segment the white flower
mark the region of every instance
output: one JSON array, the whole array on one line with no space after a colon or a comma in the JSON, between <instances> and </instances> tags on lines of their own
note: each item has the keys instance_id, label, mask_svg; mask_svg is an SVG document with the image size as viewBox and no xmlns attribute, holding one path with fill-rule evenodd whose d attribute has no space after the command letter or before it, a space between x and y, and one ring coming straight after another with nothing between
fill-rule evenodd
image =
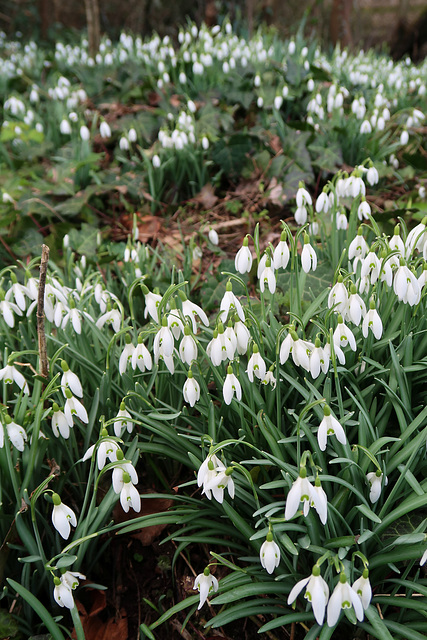
<instances>
[{"instance_id":1,"label":"white flower","mask_svg":"<svg viewBox=\"0 0 427 640\"><path fill-rule=\"evenodd\" d=\"M236 395L236 400L240 401L242 397L242 392L240 383L238 379L235 375L231 366L228 366L226 379L224 383L223 390L223 394L224 400L227 405L231 404L231 401L234 395Z\"/></svg>"},{"instance_id":2,"label":"white flower","mask_svg":"<svg viewBox=\"0 0 427 640\"><path fill-rule=\"evenodd\" d=\"M363 320L362 327L362 332L364 337L367 338L369 328L371 330L377 340L378 340L382 337L383 327L381 319L375 307L375 302L371 301L369 310L366 314Z\"/></svg>"},{"instance_id":3,"label":"white flower","mask_svg":"<svg viewBox=\"0 0 427 640\"><path fill-rule=\"evenodd\" d=\"M196 314L203 324L207 327L209 326L209 320L206 314L200 306L194 303L187 299L184 293L180 289L179 294L182 301L182 313L184 317L189 317L191 320L193 333L196 335L197 331Z\"/></svg>"},{"instance_id":4,"label":"white flower","mask_svg":"<svg viewBox=\"0 0 427 640\"><path fill-rule=\"evenodd\" d=\"M291 352L293 361L295 365L303 367L306 371L310 371L310 361L309 361L311 350L315 348L313 344L306 341L298 338L297 334L293 331L291 332L292 338L292 347Z\"/></svg>"},{"instance_id":5,"label":"white flower","mask_svg":"<svg viewBox=\"0 0 427 640\"><path fill-rule=\"evenodd\" d=\"M194 338L190 333L190 329L187 324L184 329L184 335L179 346L179 354L181 361L191 367L192 362L197 359L197 346L196 342Z\"/></svg>"},{"instance_id":6,"label":"white flower","mask_svg":"<svg viewBox=\"0 0 427 640\"><path fill-rule=\"evenodd\" d=\"M70 426L65 415L56 403L53 403L53 409L52 420L51 424L53 433L54 433L55 437L59 437L60 434L64 439L68 439L70 434Z\"/></svg>"},{"instance_id":7,"label":"white flower","mask_svg":"<svg viewBox=\"0 0 427 640\"><path fill-rule=\"evenodd\" d=\"M61 576L62 583L68 586L68 588L73 590L76 589L79 583L79 579L84 580L86 579L86 576L78 572L65 571Z\"/></svg>"},{"instance_id":8,"label":"white flower","mask_svg":"<svg viewBox=\"0 0 427 640\"><path fill-rule=\"evenodd\" d=\"M69 426L72 427L73 425L73 415L77 416L82 422L87 423L89 422L88 415L86 410L81 402L77 399L73 397L71 392L69 389L65 389L66 400L64 408L64 413L67 419Z\"/></svg>"},{"instance_id":9,"label":"white flower","mask_svg":"<svg viewBox=\"0 0 427 640\"><path fill-rule=\"evenodd\" d=\"M100 125L100 134L102 138L107 139L111 137L111 129L107 122L106 121L102 121Z\"/></svg>"},{"instance_id":10,"label":"white flower","mask_svg":"<svg viewBox=\"0 0 427 640\"><path fill-rule=\"evenodd\" d=\"M343 277L339 274L336 284L332 288L328 296L328 307L334 309L334 311L344 316L346 313L348 302L348 294L347 289L343 281Z\"/></svg>"},{"instance_id":11,"label":"white flower","mask_svg":"<svg viewBox=\"0 0 427 640\"><path fill-rule=\"evenodd\" d=\"M27 435L23 427L19 425L12 420L9 415L5 415L5 419L7 432L9 439L14 447L19 451L23 452L25 444L27 440ZM2 445L3 447L3 432L1 435Z\"/></svg>"},{"instance_id":12,"label":"white flower","mask_svg":"<svg viewBox=\"0 0 427 640\"><path fill-rule=\"evenodd\" d=\"M408 143L409 139L409 134L407 130L405 129L401 132L400 141L401 146L405 146Z\"/></svg>"},{"instance_id":13,"label":"white flower","mask_svg":"<svg viewBox=\"0 0 427 640\"><path fill-rule=\"evenodd\" d=\"M106 464L108 458L110 462L115 462L117 459L117 452L121 450L116 441L108 436L108 431L104 428L101 434L101 440L98 446L97 453L97 465L99 470L103 469ZM92 445L83 456L82 461L85 461L91 458L95 449L95 445Z\"/></svg>"},{"instance_id":14,"label":"white flower","mask_svg":"<svg viewBox=\"0 0 427 640\"><path fill-rule=\"evenodd\" d=\"M317 267L317 256L313 248L310 244L309 236L306 234L304 234L304 244L301 255L301 260L302 268L306 274L311 270L315 271Z\"/></svg>"},{"instance_id":15,"label":"white flower","mask_svg":"<svg viewBox=\"0 0 427 640\"><path fill-rule=\"evenodd\" d=\"M0 379L6 384L11 384L14 382L22 389L25 394L29 394L29 388L27 383L23 375L18 371L14 365L6 365L4 368L0 369Z\"/></svg>"},{"instance_id":16,"label":"white flower","mask_svg":"<svg viewBox=\"0 0 427 640\"><path fill-rule=\"evenodd\" d=\"M161 160L159 156L160 155L154 154L152 158L152 164L155 169L160 168L161 164Z\"/></svg>"},{"instance_id":17,"label":"white flower","mask_svg":"<svg viewBox=\"0 0 427 640\"><path fill-rule=\"evenodd\" d=\"M345 574L341 572L340 578L330 598L327 609L327 623L329 627L333 627L337 622L341 612L341 609L345 609L353 607L355 611L358 620L362 621L364 617L364 612L361 599L348 583Z\"/></svg>"},{"instance_id":18,"label":"white flower","mask_svg":"<svg viewBox=\"0 0 427 640\"><path fill-rule=\"evenodd\" d=\"M308 205L312 205L312 200L311 196L307 190L303 187L301 182L298 190L296 195L296 199L297 207L301 207L307 204Z\"/></svg>"},{"instance_id":19,"label":"white flower","mask_svg":"<svg viewBox=\"0 0 427 640\"><path fill-rule=\"evenodd\" d=\"M328 212L330 205L330 203L328 195L325 191L322 191L322 192L317 199L315 208L317 213L323 212L326 213Z\"/></svg>"},{"instance_id":20,"label":"white flower","mask_svg":"<svg viewBox=\"0 0 427 640\"><path fill-rule=\"evenodd\" d=\"M211 228L208 234L209 240L213 245L217 246L219 243L219 239L218 234L216 230Z\"/></svg>"},{"instance_id":21,"label":"white flower","mask_svg":"<svg viewBox=\"0 0 427 640\"><path fill-rule=\"evenodd\" d=\"M132 361L133 354L135 350L135 346L131 342L131 338L129 334L126 334L126 343L124 348L120 356L119 361L119 371L120 375L124 374L129 363L133 362Z\"/></svg>"},{"instance_id":22,"label":"white flower","mask_svg":"<svg viewBox=\"0 0 427 640\"><path fill-rule=\"evenodd\" d=\"M225 469L224 465L221 462L215 454L211 454L213 455L208 455L206 459L202 463L198 471L197 478L197 483L199 487L207 483L210 478L209 474L217 469Z\"/></svg>"},{"instance_id":23,"label":"white flower","mask_svg":"<svg viewBox=\"0 0 427 640\"><path fill-rule=\"evenodd\" d=\"M159 360L160 356L167 357L172 356L174 349L174 338L172 332L167 325L167 318L164 316L162 320L162 325L159 329L154 339L153 347L154 357L155 363L157 364Z\"/></svg>"},{"instance_id":24,"label":"white flower","mask_svg":"<svg viewBox=\"0 0 427 640\"><path fill-rule=\"evenodd\" d=\"M349 246L348 251L348 256L349 260L354 260L352 259L356 257L360 258L364 258L368 251L368 246L366 241L362 234L363 232L362 226L358 228L358 233L352 241Z\"/></svg>"},{"instance_id":25,"label":"white flower","mask_svg":"<svg viewBox=\"0 0 427 640\"><path fill-rule=\"evenodd\" d=\"M64 118L61 122L60 125L60 130L61 134L66 135L70 135L71 133L71 126L68 120Z\"/></svg>"},{"instance_id":26,"label":"white flower","mask_svg":"<svg viewBox=\"0 0 427 640\"><path fill-rule=\"evenodd\" d=\"M278 546L273 539L273 535L270 531L267 535L267 538L262 545L260 549L260 560L262 567L266 569L269 574L272 574L275 568L279 565L280 561L280 550Z\"/></svg>"},{"instance_id":27,"label":"white flower","mask_svg":"<svg viewBox=\"0 0 427 640\"><path fill-rule=\"evenodd\" d=\"M200 574L196 577L193 588L194 590L198 590L200 594L200 600L198 608L200 610L203 605L206 601L209 593L218 591L218 581L210 572L209 568L207 567L202 574Z\"/></svg>"},{"instance_id":28,"label":"white flower","mask_svg":"<svg viewBox=\"0 0 427 640\"><path fill-rule=\"evenodd\" d=\"M123 488L124 484L124 473L128 474L131 483L135 485L138 483L138 476L136 470L130 462L124 462L123 453L120 449L117 453L117 460L120 464L114 466L112 474L112 485L113 489L116 494L120 494Z\"/></svg>"},{"instance_id":29,"label":"white flower","mask_svg":"<svg viewBox=\"0 0 427 640\"><path fill-rule=\"evenodd\" d=\"M400 265L395 273L393 283L393 289L399 300L409 304L412 306L419 303L421 295L421 290L417 278L405 264L403 259L400 260Z\"/></svg>"},{"instance_id":30,"label":"white flower","mask_svg":"<svg viewBox=\"0 0 427 640\"><path fill-rule=\"evenodd\" d=\"M378 468L378 471L367 473L366 477L370 487L370 493L369 498L372 503L376 503L378 500L381 494L383 475ZM388 480L386 477L384 485L388 485Z\"/></svg>"},{"instance_id":31,"label":"white flower","mask_svg":"<svg viewBox=\"0 0 427 640\"><path fill-rule=\"evenodd\" d=\"M356 341L354 336L351 330L345 324L341 315L338 315L338 323L333 335L334 344L338 344L341 349L349 345L354 352L356 349Z\"/></svg>"},{"instance_id":32,"label":"white flower","mask_svg":"<svg viewBox=\"0 0 427 640\"><path fill-rule=\"evenodd\" d=\"M316 501L312 500L311 506L314 507L319 516L321 523L325 526L327 519L328 507L327 496L324 490L321 485L320 479L317 476L313 488L313 494L317 497Z\"/></svg>"},{"instance_id":33,"label":"white flower","mask_svg":"<svg viewBox=\"0 0 427 640\"><path fill-rule=\"evenodd\" d=\"M364 259L362 263L361 272L361 278L370 277L370 283L373 284L377 281L380 274L381 263L375 253L371 250Z\"/></svg>"},{"instance_id":34,"label":"white flower","mask_svg":"<svg viewBox=\"0 0 427 640\"><path fill-rule=\"evenodd\" d=\"M305 206L300 206L302 207L297 207L297 208L294 214L294 218L296 223L301 226L305 224L307 220L308 214L307 210Z\"/></svg>"},{"instance_id":35,"label":"white flower","mask_svg":"<svg viewBox=\"0 0 427 640\"><path fill-rule=\"evenodd\" d=\"M137 134L135 129L133 128L131 128L128 133L128 138L130 142L136 142L137 138Z\"/></svg>"},{"instance_id":36,"label":"white flower","mask_svg":"<svg viewBox=\"0 0 427 640\"><path fill-rule=\"evenodd\" d=\"M317 435L319 446L322 451L326 450L327 437L330 435L335 435L341 444L346 444L346 436L343 428L336 418L331 415L331 410L327 404L324 408L324 417L319 426Z\"/></svg>"},{"instance_id":37,"label":"white flower","mask_svg":"<svg viewBox=\"0 0 427 640\"><path fill-rule=\"evenodd\" d=\"M246 371L249 379L252 383L254 379L254 374L258 379L263 380L266 374L266 365L258 350L258 346L255 344L253 348L253 353L251 357L248 362L248 366Z\"/></svg>"},{"instance_id":38,"label":"white flower","mask_svg":"<svg viewBox=\"0 0 427 640\"><path fill-rule=\"evenodd\" d=\"M127 429L128 432L131 433L133 429L133 424L131 414L126 410L126 406L124 402L121 402L120 409L117 414L115 420L113 424L114 432L117 437L121 437L122 433Z\"/></svg>"},{"instance_id":39,"label":"white flower","mask_svg":"<svg viewBox=\"0 0 427 640\"><path fill-rule=\"evenodd\" d=\"M120 502L123 510L127 513L131 507L135 512L139 512L141 508L141 500L139 492L131 481L130 475L126 471L123 474L123 484L122 488L120 492Z\"/></svg>"},{"instance_id":40,"label":"white flower","mask_svg":"<svg viewBox=\"0 0 427 640\"><path fill-rule=\"evenodd\" d=\"M121 320L122 320L120 311L116 308L113 308L100 316L96 323L97 328L101 329L105 324L110 324L115 332L116 334L120 329L121 324Z\"/></svg>"},{"instance_id":41,"label":"white flower","mask_svg":"<svg viewBox=\"0 0 427 640\"><path fill-rule=\"evenodd\" d=\"M222 323L219 323L218 330L214 330L213 338L212 339L207 346L206 351L207 355L215 366L219 366L221 362L227 359L231 360L234 358L235 348L229 337L224 331Z\"/></svg>"},{"instance_id":42,"label":"white flower","mask_svg":"<svg viewBox=\"0 0 427 640\"><path fill-rule=\"evenodd\" d=\"M368 170L366 174L366 178L369 185L373 186L379 182L379 175L377 169L373 166L371 166Z\"/></svg>"},{"instance_id":43,"label":"white flower","mask_svg":"<svg viewBox=\"0 0 427 640\"><path fill-rule=\"evenodd\" d=\"M268 370L270 371L267 371L265 376L262 380L262 385L263 383L266 387L269 383L274 390L277 382L272 370Z\"/></svg>"},{"instance_id":44,"label":"white flower","mask_svg":"<svg viewBox=\"0 0 427 640\"><path fill-rule=\"evenodd\" d=\"M342 212L337 212L336 217L336 226L337 230L346 230L348 227L348 221L346 216L343 210L340 211Z\"/></svg>"},{"instance_id":45,"label":"white flower","mask_svg":"<svg viewBox=\"0 0 427 640\"><path fill-rule=\"evenodd\" d=\"M183 396L185 401L193 407L200 398L200 387L198 383L194 378L191 370L188 371L188 377L185 382L183 388Z\"/></svg>"},{"instance_id":46,"label":"white flower","mask_svg":"<svg viewBox=\"0 0 427 640\"><path fill-rule=\"evenodd\" d=\"M252 261L253 261L251 252L248 246L249 241L247 236L243 239L243 244L237 253L235 257L235 268L239 273L243 274L250 271L252 266Z\"/></svg>"},{"instance_id":47,"label":"white flower","mask_svg":"<svg viewBox=\"0 0 427 640\"><path fill-rule=\"evenodd\" d=\"M315 380L319 376L320 372L327 373L329 366L329 358L325 354L324 350L321 346L320 340L316 337L314 348L311 352L309 362L309 369L312 376Z\"/></svg>"},{"instance_id":48,"label":"white flower","mask_svg":"<svg viewBox=\"0 0 427 640\"><path fill-rule=\"evenodd\" d=\"M286 502L285 513L285 520L289 520L297 513L300 503L303 502L303 511L305 518L307 515L310 507L312 503L317 504L317 496L313 491L313 487L306 477L306 471L305 467L301 467L299 476L294 482L288 494Z\"/></svg>"},{"instance_id":49,"label":"white flower","mask_svg":"<svg viewBox=\"0 0 427 640\"><path fill-rule=\"evenodd\" d=\"M226 487L231 498L234 498L235 490L234 482L232 478L232 468L219 467L215 470L215 474L210 477L204 484L204 492L212 491L213 497L220 503L222 503L224 498L224 490Z\"/></svg>"},{"instance_id":50,"label":"white flower","mask_svg":"<svg viewBox=\"0 0 427 640\"><path fill-rule=\"evenodd\" d=\"M13 328L15 323L14 313L22 317L22 312L18 305L14 303L7 300L0 300L0 315L2 315L7 325L11 328Z\"/></svg>"},{"instance_id":51,"label":"white flower","mask_svg":"<svg viewBox=\"0 0 427 640\"><path fill-rule=\"evenodd\" d=\"M358 215L359 220L364 220L362 219L368 220L370 215L371 215L371 208L369 204L365 199L363 196L361 203L359 205L357 213Z\"/></svg>"},{"instance_id":52,"label":"white flower","mask_svg":"<svg viewBox=\"0 0 427 640\"><path fill-rule=\"evenodd\" d=\"M273 267L271 266L271 262L270 258L267 258L265 267L261 274L260 279L260 289L263 293L265 289L265 285L267 285L269 290L271 294L274 294L276 287L276 280Z\"/></svg>"},{"instance_id":53,"label":"white flower","mask_svg":"<svg viewBox=\"0 0 427 640\"><path fill-rule=\"evenodd\" d=\"M83 141L88 141L90 138L90 132L87 126L86 125L82 125L80 128L80 136Z\"/></svg>"},{"instance_id":54,"label":"white flower","mask_svg":"<svg viewBox=\"0 0 427 640\"><path fill-rule=\"evenodd\" d=\"M427 561L427 548L424 552L422 557L420 561L420 566L423 566Z\"/></svg>"},{"instance_id":55,"label":"white flower","mask_svg":"<svg viewBox=\"0 0 427 640\"><path fill-rule=\"evenodd\" d=\"M327 584L320 574L320 567L315 565L312 570L312 575L299 581L292 589L288 597L288 605L292 604L304 587L306 587L304 597L306 599L311 603L316 621L320 626L323 625L326 607L329 596L329 589Z\"/></svg>"},{"instance_id":56,"label":"white flower","mask_svg":"<svg viewBox=\"0 0 427 640\"><path fill-rule=\"evenodd\" d=\"M71 530L71 526L77 526L77 521L76 516L72 509L67 506L62 502L60 497L57 493L53 493L52 498L53 502L52 521L53 525L64 540L68 539Z\"/></svg>"},{"instance_id":57,"label":"white flower","mask_svg":"<svg viewBox=\"0 0 427 640\"><path fill-rule=\"evenodd\" d=\"M290 256L290 252L286 240L286 233L284 230L281 235L281 238L273 253L273 264L275 269L283 268L284 270L287 266L289 261Z\"/></svg>"},{"instance_id":58,"label":"white flower","mask_svg":"<svg viewBox=\"0 0 427 640\"><path fill-rule=\"evenodd\" d=\"M124 136L122 136L119 141L119 146L121 150L129 150L129 143L128 139Z\"/></svg>"},{"instance_id":59,"label":"white flower","mask_svg":"<svg viewBox=\"0 0 427 640\"><path fill-rule=\"evenodd\" d=\"M352 588L358 595L360 597L364 611L368 608L368 607L372 598L372 590L371 585L369 579L369 571L366 569L364 569L363 574L353 583Z\"/></svg>"},{"instance_id":60,"label":"white flower","mask_svg":"<svg viewBox=\"0 0 427 640\"><path fill-rule=\"evenodd\" d=\"M144 296L145 302L144 317L147 318L149 314L156 323L159 322L158 308L162 300L162 296L161 295L150 292L144 283L141 287Z\"/></svg>"},{"instance_id":61,"label":"white flower","mask_svg":"<svg viewBox=\"0 0 427 640\"><path fill-rule=\"evenodd\" d=\"M54 599L59 606L68 608L73 609L75 605L71 589L67 583L62 581L60 578L56 577L54 579L54 590L53 595Z\"/></svg>"},{"instance_id":62,"label":"white flower","mask_svg":"<svg viewBox=\"0 0 427 640\"><path fill-rule=\"evenodd\" d=\"M5 299L8 300L13 296L15 300L15 302L22 311L25 311L26 307L25 295L30 296L28 289L23 285L17 282L13 282L10 288L5 295Z\"/></svg>"},{"instance_id":63,"label":"white flower","mask_svg":"<svg viewBox=\"0 0 427 640\"><path fill-rule=\"evenodd\" d=\"M250 338L250 333L247 327L242 321L238 320L234 326L234 331L236 336L237 344L237 352L241 355L245 354L247 350ZM427 269L426 272L427 275Z\"/></svg>"},{"instance_id":64,"label":"white flower","mask_svg":"<svg viewBox=\"0 0 427 640\"><path fill-rule=\"evenodd\" d=\"M226 287L226 291L221 301L220 308L221 312L219 315L221 322L226 322L228 315L230 311L235 311L238 315L241 321L245 322L245 317L243 309L241 304L237 297L233 294L232 289L232 285L230 281L228 281Z\"/></svg>"},{"instance_id":65,"label":"white flower","mask_svg":"<svg viewBox=\"0 0 427 640\"><path fill-rule=\"evenodd\" d=\"M132 358L131 362L132 364L132 368L135 370L137 366L141 372L145 372L146 369L151 371L152 367L152 360L151 355L147 348L143 343L142 336L138 336L138 343L134 350L132 354Z\"/></svg>"},{"instance_id":66,"label":"white flower","mask_svg":"<svg viewBox=\"0 0 427 640\"><path fill-rule=\"evenodd\" d=\"M364 302L357 292L356 286L352 284L351 288L351 292L349 297L347 310L346 317L355 325L359 326L361 320L366 314L366 307Z\"/></svg>"},{"instance_id":67,"label":"white flower","mask_svg":"<svg viewBox=\"0 0 427 640\"><path fill-rule=\"evenodd\" d=\"M66 361L62 360L61 365L63 372L61 380L61 386L64 397L66 397L66 389L69 389L74 395L79 397L83 397L83 392L81 383L77 375L70 370Z\"/></svg>"},{"instance_id":68,"label":"white flower","mask_svg":"<svg viewBox=\"0 0 427 640\"><path fill-rule=\"evenodd\" d=\"M283 364L287 361L291 352L294 342L294 336L297 340L297 335L294 330L294 326L292 325L289 330L288 334L281 344L279 355L280 363Z\"/></svg>"}]
</instances>

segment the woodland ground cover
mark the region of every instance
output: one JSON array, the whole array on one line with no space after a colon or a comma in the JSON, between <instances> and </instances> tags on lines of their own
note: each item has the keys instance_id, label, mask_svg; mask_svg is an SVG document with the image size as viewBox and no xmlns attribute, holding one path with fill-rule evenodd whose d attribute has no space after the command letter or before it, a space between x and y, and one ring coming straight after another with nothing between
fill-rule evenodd
<instances>
[{"instance_id":1,"label":"woodland ground cover","mask_svg":"<svg viewBox=\"0 0 427 640\"><path fill-rule=\"evenodd\" d=\"M176 44L155 35L147 41L124 33L117 44L105 39L95 60L88 56L87 43L57 44L54 52L2 38L0 85L3 107L0 147L1 280L0 307L2 404L0 429L2 606L8 636L25 637L48 633L59 640L73 627L78 640L102 633L157 638L164 628L181 633L235 635L241 624L276 637L339 638L356 624L362 638L423 638L426 604L426 390L427 170L425 145L426 63L416 66L370 52L324 51L298 37L286 43L263 31L247 42L225 25L211 29L187 25ZM144 591L144 569L162 577L155 590ZM141 542L156 551L157 563L147 553Z\"/></svg>"}]
</instances>

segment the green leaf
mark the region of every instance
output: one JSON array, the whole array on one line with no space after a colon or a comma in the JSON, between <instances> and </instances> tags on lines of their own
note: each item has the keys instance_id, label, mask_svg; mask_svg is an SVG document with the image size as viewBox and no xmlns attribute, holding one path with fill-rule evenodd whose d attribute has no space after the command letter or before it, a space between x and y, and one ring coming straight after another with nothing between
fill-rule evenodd
<instances>
[{"instance_id":1,"label":"green leaf","mask_svg":"<svg viewBox=\"0 0 427 640\"><path fill-rule=\"evenodd\" d=\"M10 585L31 607L40 618L53 637L53 640L65 640L60 628L56 623L48 611L44 606L33 594L20 584L8 577L7 581Z\"/></svg>"},{"instance_id":2,"label":"green leaf","mask_svg":"<svg viewBox=\"0 0 427 640\"><path fill-rule=\"evenodd\" d=\"M356 508L364 515L369 519L379 524L382 522L380 518L368 507L364 504L359 504L361 505L356 505Z\"/></svg>"},{"instance_id":3,"label":"green leaf","mask_svg":"<svg viewBox=\"0 0 427 640\"><path fill-rule=\"evenodd\" d=\"M196 595L190 596L175 605L169 609L156 621L150 625L149 629L151 630L159 626L169 619L177 613L190 606L197 604L200 600L200 596L198 594Z\"/></svg>"},{"instance_id":4,"label":"green leaf","mask_svg":"<svg viewBox=\"0 0 427 640\"><path fill-rule=\"evenodd\" d=\"M64 555L60 557L56 563L56 565L58 569L63 568L70 566L77 560L77 556L73 555Z\"/></svg>"},{"instance_id":5,"label":"green leaf","mask_svg":"<svg viewBox=\"0 0 427 640\"><path fill-rule=\"evenodd\" d=\"M228 140L224 138L220 139L212 148L212 159L223 171L228 176L235 176L239 174L247 160L247 156L253 147L252 137L247 134L238 133L231 136Z\"/></svg>"},{"instance_id":6,"label":"green leaf","mask_svg":"<svg viewBox=\"0 0 427 640\"><path fill-rule=\"evenodd\" d=\"M375 637L379 640L394 640L383 621L380 617L376 608L371 604L365 611L365 616L370 622L372 626Z\"/></svg>"},{"instance_id":7,"label":"green leaf","mask_svg":"<svg viewBox=\"0 0 427 640\"><path fill-rule=\"evenodd\" d=\"M276 594L280 593L287 594L289 593L289 586L275 581L269 582L264 581L260 582L247 584L231 589L225 593L222 593L211 600L211 605L222 605L237 601L250 596L268 594Z\"/></svg>"}]
</instances>

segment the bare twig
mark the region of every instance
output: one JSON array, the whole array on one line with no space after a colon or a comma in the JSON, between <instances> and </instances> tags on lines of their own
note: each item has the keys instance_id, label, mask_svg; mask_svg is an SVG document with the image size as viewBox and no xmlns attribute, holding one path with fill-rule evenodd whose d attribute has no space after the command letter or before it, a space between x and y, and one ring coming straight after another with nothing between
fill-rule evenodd
<instances>
[{"instance_id":1,"label":"bare twig","mask_svg":"<svg viewBox=\"0 0 427 640\"><path fill-rule=\"evenodd\" d=\"M37 324L38 344L40 368L40 375L47 378L49 371L46 344L46 339L44 323L44 299L46 278L49 255L49 247L43 243L40 270L37 310Z\"/></svg>"}]
</instances>

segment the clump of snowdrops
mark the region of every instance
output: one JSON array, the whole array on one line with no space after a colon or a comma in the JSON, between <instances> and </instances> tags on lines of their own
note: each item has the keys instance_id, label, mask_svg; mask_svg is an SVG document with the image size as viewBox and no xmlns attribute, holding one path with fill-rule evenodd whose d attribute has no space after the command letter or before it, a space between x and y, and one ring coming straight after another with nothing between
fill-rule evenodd
<instances>
[{"instance_id":1,"label":"clump of snowdrops","mask_svg":"<svg viewBox=\"0 0 427 640\"><path fill-rule=\"evenodd\" d=\"M427 360L426 313L427 219L408 229L402 219L391 237L384 236L364 204L366 191L379 177L370 160L349 175L338 173L315 202L303 183L296 194L296 216L303 225L292 229L284 223L276 243L261 248L259 226L245 238L235 257L235 270L217 275L223 284L218 307L207 314L182 272L163 263L161 255L129 238L119 266L113 259L101 272L95 263L73 254L68 236L64 238L64 267L50 263L42 307L46 318L48 377L40 376L36 315L39 284L34 263L10 266L1 272L0 328L3 346L0 460L2 479L2 534L15 558L5 569L8 586L2 597L19 595L30 632L41 621L56 639L64 637L55 617L60 609L69 610L79 639L84 637L74 597L80 580L93 580L104 549L98 542L106 532L126 533L161 521L170 525L167 536L177 543L176 558L184 551L190 562L193 545L203 541L211 551L205 566L194 567L196 594L180 602L153 623L140 625L142 636L152 638L156 627L184 608L201 609L209 597L214 615L206 624L213 627L260 613L266 616L262 633L293 622L303 626L309 639L330 637L336 628L358 625L375 639L422 637L427 584L420 567L426 560L426 463L427 411L425 404ZM139 476L145 465L155 466L163 479L178 477L183 481L175 492L166 484L175 505L167 513L142 516ZM111 524L111 511L117 502L136 517L126 524ZM143 494L147 502L159 494Z\"/></svg>"}]
</instances>

